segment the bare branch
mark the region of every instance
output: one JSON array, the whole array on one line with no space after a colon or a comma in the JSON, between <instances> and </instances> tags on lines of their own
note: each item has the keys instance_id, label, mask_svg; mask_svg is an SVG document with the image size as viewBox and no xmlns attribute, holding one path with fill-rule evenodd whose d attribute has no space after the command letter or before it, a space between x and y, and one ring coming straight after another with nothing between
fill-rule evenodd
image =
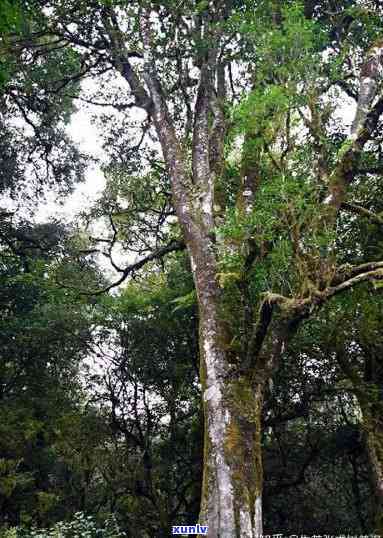
<instances>
[{"instance_id":1,"label":"bare branch","mask_svg":"<svg viewBox=\"0 0 383 538\"><path fill-rule=\"evenodd\" d=\"M163 258L166 254L177 251L183 251L186 247L185 242L175 240L167 245L160 248L141 259L125 267L121 276L118 280L109 285L102 289L92 292L83 292L83 294L88 295L100 295L107 292L123 283L129 276L135 273L144 266L148 263L157 259Z\"/></svg>"},{"instance_id":2,"label":"bare branch","mask_svg":"<svg viewBox=\"0 0 383 538\"><path fill-rule=\"evenodd\" d=\"M98 101L96 101L72 94L66 94L64 95L72 99L76 99L93 106L106 107L110 107L114 108L120 112L133 107L136 106L136 102L130 103L116 104L109 101L102 102Z\"/></svg>"}]
</instances>

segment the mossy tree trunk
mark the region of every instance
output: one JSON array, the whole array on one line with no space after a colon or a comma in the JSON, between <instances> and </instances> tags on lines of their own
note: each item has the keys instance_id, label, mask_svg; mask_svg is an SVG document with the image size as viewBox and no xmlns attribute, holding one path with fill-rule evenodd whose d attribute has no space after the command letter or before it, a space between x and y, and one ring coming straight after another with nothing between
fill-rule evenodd
<instances>
[{"instance_id":1,"label":"mossy tree trunk","mask_svg":"<svg viewBox=\"0 0 383 538\"><path fill-rule=\"evenodd\" d=\"M365 423L367 439L367 448L370 462L371 478L374 494L375 528L375 532L380 535L383 535L383 416L381 411L379 417L365 419Z\"/></svg>"},{"instance_id":2,"label":"mossy tree trunk","mask_svg":"<svg viewBox=\"0 0 383 538\"><path fill-rule=\"evenodd\" d=\"M366 349L364 381L357 386L356 393L361 407L363 419L363 427L366 438L366 444L370 465L370 471L371 483L374 494L375 532L380 535L383 535L383 395L382 391L383 387L383 366L379 351L374 351L369 345L370 349Z\"/></svg>"},{"instance_id":3,"label":"mossy tree trunk","mask_svg":"<svg viewBox=\"0 0 383 538\"><path fill-rule=\"evenodd\" d=\"M221 344L222 335L215 320L202 312L201 329L201 374L205 422L204 464L203 483L200 522L210 525L208 536L224 538L252 538L262 534L262 474L261 431L261 418L263 398L263 385L254 386L247 375L241 376L231 372L229 363Z\"/></svg>"},{"instance_id":4,"label":"mossy tree trunk","mask_svg":"<svg viewBox=\"0 0 383 538\"><path fill-rule=\"evenodd\" d=\"M212 538L233 538L237 537L252 538L262 533L262 500L261 416L263 399L263 384L255 386L250 376L246 373L241 374L237 364L233 364L232 358L228 350L227 322L224 318L222 310L223 291L220 287L217 276L219 269L214 239L209 232L209 216L202 212L198 206L191 209L191 220L183 221L197 294L200 318L200 366L205 426L203 484L200 517L199 523L209 525L208 536Z\"/></svg>"},{"instance_id":5,"label":"mossy tree trunk","mask_svg":"<svg viewBox=\"0 0 383 538\"><path fill-rule=\"evenodd\" d=\"M351 362L345 349L338 350L337 357L340 367L351 382L362 413L362 427L365 437L365 444L370 465L370 478L373 495L373 500L375 531L378 535L383 535L383 366L379 348L375 349L373 344L369 343L360 345L363 351L364 369L363 373Z\"/></svg>"},{"instance_id":6,"label":"mossy tree trunk","mask_svg":"<svg viewBox=\"0 0 383 538\"><path fill-rule=\"evenodd\" d=\"M262 533L262 481L261 420L262 392L254 393L246 379L239 379L223 388L222 401L209 399L204 401L206 430L203 487L200 521L206 522L209 526L209 536L226 538L233 537L254 538Z\"/></svg>"},{"instance_id":7,"label":"mossy tree trunk","mask_svg":"<svg viewBox=\"0 0 383 538\"><path fill-rule=\"evenodd\" d=\"M295 331L295 325L291 327L290 317L282 318L277 315L275 321L270 323L268 333L254 361L247 363L247 355L239 352L236 363L228 350L227 323L221 316L222 291L216 281L217 266L213 256L206 256L214 251L207 246L209 239L205 237L205 242L191 243L191 257L198 297L200 316L200 333L201 377L205 422L204 463L203 483L200 522L209 526L208 536L224 538L254 538L263 534L262 511L263 470L262 463L262 409L266 385L278 364L288 339Z\"/></svg>"}]
</instances>

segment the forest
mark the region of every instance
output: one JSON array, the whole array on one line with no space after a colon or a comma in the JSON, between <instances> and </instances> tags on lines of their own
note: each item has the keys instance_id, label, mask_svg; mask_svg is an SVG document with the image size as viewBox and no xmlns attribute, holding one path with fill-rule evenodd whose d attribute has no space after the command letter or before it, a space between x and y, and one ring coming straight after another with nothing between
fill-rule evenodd
<instances>
[{"instance_id":1,"label":"forest","mask_svg":"<svg viewBox=\"0 0 383 538\"><path fill-rule=\"evenodd\" d=\"M383 3L375 0L0 0L0 538L157 538L198 533L213 538L379 538L383 538ZM77 196L79 208L65 210ZM80 199L81 188L90 196ZM80 117L91 126L89 134Z\"/></svg>"}]
</instances>

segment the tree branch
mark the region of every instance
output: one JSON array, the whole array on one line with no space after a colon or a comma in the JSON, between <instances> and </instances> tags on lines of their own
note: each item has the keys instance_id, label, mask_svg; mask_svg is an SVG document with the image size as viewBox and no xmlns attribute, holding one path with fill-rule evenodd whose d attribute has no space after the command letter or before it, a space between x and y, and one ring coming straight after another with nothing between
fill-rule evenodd
<instances>
[{"instance_id":1,"label":"tree branch","mask_svg":"<svg viewBox=\"0 0 383 538\"><path fill-rule=\"evenodd\" d=\"M185 243L182 241L175 240L170 243L160 248L146 256L135 262L129 265L124 269L120 278L116 281L102 289L92 292L86 292L85 295L100 295L107 292L123 283L128 277L136 272L149 262L163 257L167 254L172 252L185 250L186 246Z\"/></svg>"},{"instance_id":2,"label":"tree branch","mask_svg":"<svg viewBox=\"0 0 383 538\"><path fill-rule=\"evenodd\" d=\"M353 267L347 264L340 267L333 279L331 283L332 288L337 286L357 276L381 269L383 268L383 261L376 261L374 262L369 262Z\"/></svg>"},{"instance_id":3,"label":"tree branch","mask_svg":"<svg viewBox=\"0 0 383 538\"><path fill-rule=\"evenodd\" d=\"M336 286L330 287L325 290L325 300L326 300L347 290L362 282L376 280L383 280L383 261L380 268L373 271L369 271L364 273L359 274L347 280Z\"/></svg>"},{"instance_id":4,"label":"tree branch","mask_svg":"<svg viewBox=\"0 0 383 538\"><path fill-rule=\"evenodd\" d=\"M152 104L151 99L149 95L141 82L139 77L133 68L129 60L132 54L127 51L121 30L119 27L116 15L111 7L105 7L103 10L102 20L111 45L112 62L128 83L134 98L136 106L144 109L150 115Z\"/></svg>"},{"instance_id":5,"label":"tree branch","mask_svg":"<svg viewBox=\"0 0 383 538\"><path fill-rule=\"evenodd\" d=\"M380 226L383 226L383 218L371 211L361 206L352 203L344 202L341 205L341 209L367 218L372 222Z\"/></svg>"},{"instance_id":6,"label":"tree branch","mask_svg":"<svg viewBox=\"0 0 383 538\"><path fill-rule=\"evenodd\" d=\"M365 61L361 69L359 98L356 112L352 127L350 136L343 145L339 153L338 160L329 179L329 195L323 203L334 210L332 214L336 215L345 199L348 186L353 180L358 171L358 164L365 145L370 139L378 124L379 119L383 111L383 96L373 105L379 86L379 82L383 77L383 44L379 42L368 51Z\"/></svg>"},{"instance_id":7,"label":"tree branch","mask_svg":"<svg viewBox=\"0 0 383 538\"><path fill-rule=\"evenodd\" d=\"M351 267L345 266L339 270L331 285L323 291L319 291L311 296L303 299L296 299L283 296L279 294L267 293L260 307L258 320L254 327L253 333L250 340L244 368L251 369L260 353L271 323L274 309L278 304L283 310L283 315L285 319L286 334L294 333L302 321L310 316L314 311L322 306L331 298L352 288L357 284L368 281L383 280L383 261L379 262L371 262L355 267Z\"/></svg>"},{"instance_id":8,"label":"tree branch","mask_svg":"<svg viewBox=\"0 0 383 538\"><path fill-rule=\"evenodd\" d=\"M247 360L247 364L250 364L252 361L254 356L257 356L262 346L264 340L266 336L268 328L271 322L275 302L265 299L262 303L259 310L259 316L257 324L256 324L248 346Z\"/></svg>"}]
</instances>

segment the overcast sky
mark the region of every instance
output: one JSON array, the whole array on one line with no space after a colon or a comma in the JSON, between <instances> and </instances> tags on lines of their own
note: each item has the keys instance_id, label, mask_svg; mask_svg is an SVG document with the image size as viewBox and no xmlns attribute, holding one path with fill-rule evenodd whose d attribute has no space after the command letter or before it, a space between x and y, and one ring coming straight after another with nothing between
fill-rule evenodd
<instances>
[{"instance_id":1,"label":"overcast sky","mask_svg":"<svg viewBox=\"0 0 383 538\"><path fill-rule=\"evenodd\" d=\"M47 197L47 201L42 204L36 216L37 220L44 221L54 217L65 221L70 221L79 212L85 208L89 207L99 196L105 186L105 178L98 166L92 165L87 169L85 182L77 185L73 194L67 197L63 204L57 203L55 193L48 193ZM95 157L102 157L101 141L95 125L92 125L90 119L91 115L88 109L82 108L73 115L71 122L68 128L68 132L71 137L79 146L80 150Z\"/></svg>"}]
</instances>

